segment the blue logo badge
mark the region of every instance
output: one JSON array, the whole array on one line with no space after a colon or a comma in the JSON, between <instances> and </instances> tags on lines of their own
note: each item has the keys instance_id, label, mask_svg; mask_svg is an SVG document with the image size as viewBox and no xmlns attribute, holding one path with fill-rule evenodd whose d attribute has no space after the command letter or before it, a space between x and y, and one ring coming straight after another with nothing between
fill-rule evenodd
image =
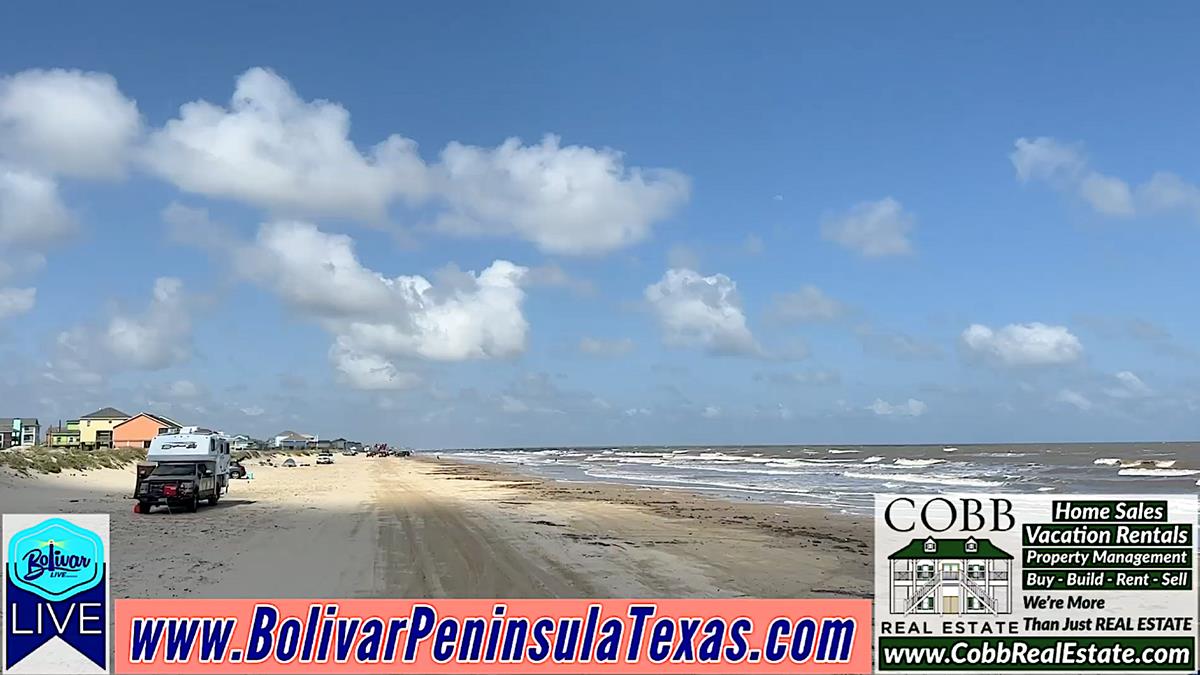
<instances>
[{"instance_id":1,"label":"blue logo badge","mask_svg":"<svg viewBox=\"0 0 1200 675\"><path fill-rule=\"evenodd\" d=\"M3 518L5 540L3 569L5 601L3 612L3 667L8 672L20 663L27 672L68 672L52 664L54 657L41 649L52 638L58 638L94 664L95 671L82 666L70 672L108 672L109 602L104 538L108 528L107 516L88 514L74 515L83 525L58 517L5 514Z\"/></svg>"},{"instance_id":2,"label":"blue logo badge","mask_svg":"<svg viewBox=\"0 0 1200 675\"><path fill-rule=\"evenodd\" d=\"M94 533L60 518L52 518L38 525L16 533L10 541L8 555L10 580L17 586L48 600L61 600L91 588L103 582L104 562L104 548L100 537Z\"/></svg>"}]
</instances>

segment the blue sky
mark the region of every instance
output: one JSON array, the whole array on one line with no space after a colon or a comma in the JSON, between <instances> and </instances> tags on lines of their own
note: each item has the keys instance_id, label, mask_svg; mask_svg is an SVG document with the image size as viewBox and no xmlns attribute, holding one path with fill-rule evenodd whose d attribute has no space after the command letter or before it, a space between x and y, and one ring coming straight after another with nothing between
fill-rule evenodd
<instances>
[{"instance_id":1,"label":"blue sky","mask_svg":"<svg viewBox=\"0 0 1200 675\"><path fill-rule=\"evenodd\" d=\"M112 405L263 436L287 429L424 446L654 443L752 443L1168 440L1194 438L1200 386L1190 270L1200 222L1195 24L1199 10L1182 2L1140 7L1103 3L888 6L867 3L662 3L648 4L414 4L198 6L72 6L70 23L54 7L18 2L0 10L0 299L0 414L57 420Z\"/></svg>"}]
</instances>

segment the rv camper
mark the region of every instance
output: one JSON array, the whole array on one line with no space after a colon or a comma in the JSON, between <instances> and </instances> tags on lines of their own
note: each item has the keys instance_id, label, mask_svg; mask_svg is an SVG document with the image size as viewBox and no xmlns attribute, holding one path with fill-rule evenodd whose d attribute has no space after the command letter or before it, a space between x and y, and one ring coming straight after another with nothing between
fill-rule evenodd
<instances>
[{"instance_id":1,"label":"rv camper","mask_svg":"<svg viewBox=\"0 0 1200 675\"><path fill-rule=\"evenodd\" d=\"M155 505L165 505L171 510L181 508L195 513L202 499L214 506L228 486L230 466L230 440L222 434L194 427L185 427L176 433L159 435L152 440L145 462L139 463L134 497L138 500L137 512L148 513Z\"/></svg>"}]
</instances>

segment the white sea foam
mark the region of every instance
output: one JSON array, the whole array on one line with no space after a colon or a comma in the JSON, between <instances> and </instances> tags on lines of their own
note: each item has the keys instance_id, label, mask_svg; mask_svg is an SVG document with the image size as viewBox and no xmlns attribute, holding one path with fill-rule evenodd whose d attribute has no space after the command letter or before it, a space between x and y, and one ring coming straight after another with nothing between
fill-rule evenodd
<instances>
[{"instance_id":1,"label":"white sea foam","mask_svg":"<svg viewBox=\"0 0 1200 675\"><path fill-rule=\"evenodd\" d=\"M944 462L946 460L936 459L911 459L899 458L894 461L895 465L902 466L919 467L932 465Z\"/></svg>"},{"instance_id":2,"label":"white sea foam","mask_svg":"<svg viewBox=\"0 0 1200 675\"><path fill-rule=\"evenodd\" d=\"M957 447L945 447L941 450L948 453L955 452L959 451Z\"/></svg>"},{"instance_id":3,"label":"white sea foam","mask_svg":"<svg viewBox=\"0 0 1200 675\"><path fill-rule=\"evenodd\" d=\"M1200 470L1184 469L1154 468L1122 468L1117 475L1126 476L1155 477L1177 477L1190 476L1200 474Z\"/></svg>"},{"instance_id":4,"label":"white sea foam","mask_svg":"<svg viewBox=\"0 0 1200 675\"><path fill-rule=\"evenodd\" d=\"M1093 461L1093 464L1098 465L1112 466L1119 465L1123 462L1117 458L1098 458Z\"/></svg>"},{"instance_id":5,"label":"white sea foam","mask_svg":"<svg viewBox=\"0 0 1200 675\"><path fill-rule=\"evenodd\" d=\"M885 458L882 456L871 456L863 460L863 463L877 463L883 461Z\"/></svg>"},{"instance_id":6,"label":"white sea foam","mask_svg":"<svg viewBox=\"0 0 1200 675\"><path fill-rule=\"evenodd\" d=\"M702 488L694 486L705 486L711 489L733 490L756 493L773 493L803 495L808 494L809 490L771 486L757 486L746 483L700 480L693 477L674 475L651 475L613 471L589 470L586 474L594 478L629 481L642 484L674 484L691 486L698 490Z\"/></svg>"},{"instance_id":7,"label":"white sea foam","mask_svg":"<svg viewBox=\"0 0 1200 675\"><path fill-rule=\"evenodd\" d=\"M860 452L859 450L847 449L829 449L827 452L830 454L845 454L856 453Z\"/></svg>"},{"instance_id":8,"label":"white sea foam","mask_svg":"<svg viewBox=\"0 0 1200 675\"><path fill-rule=\"evenodd\" d=\"M891 482L974 487L999 487L1004 485L1004 481L993 481L944 475L928 474L865 473L851 472L844 472L843 477L872 480L882 480Z\"/></svg>"}]
</instances>

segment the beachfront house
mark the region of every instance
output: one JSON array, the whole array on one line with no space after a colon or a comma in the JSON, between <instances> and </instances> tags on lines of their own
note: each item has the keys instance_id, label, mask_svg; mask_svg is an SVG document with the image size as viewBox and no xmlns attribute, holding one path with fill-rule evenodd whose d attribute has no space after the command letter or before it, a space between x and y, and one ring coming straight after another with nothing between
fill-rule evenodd
<instances>
[{"instance_id":1,"label":"beachfront house","mask_svg":"<svg viewBox=\"0 0 1200 675\"><path fill-rule=\"evenodd\" d=\"M40 438L40 424L36 418L0 418L0 449L5 449L16 446L32 446L37 444Z\"/></svg>"},{"instance_id":2,"label":"beachfront house","mask_svg":"<svg viewBox=\"0 0 1200 675\"><path fill-rule=\"evenodd\" d=\"M64 424L60 421L58 425L47 429L46 436L46 442L51 448L62 449L71 449L80 447L80 420L69 420Z\"/></svg>"},{"instance_id":3,"label":"beachfront house","mask_svg":"<svg viewBox=\"0 0 1200 675\"><path fill-rule=\"evenodd\" d=\"M1009 614L1012 610L1012 556L985 539L939 539L930 537L923 540L914 539L907 545L889 556L889 584L891 613L906 614Z\"/></svg>"},{"instance_id":4,"label":"beachfront house","mask_svg":"<svg viewBox=\"0 0 1200 675\"><path fill-rule=\"evenodd\" d=\"M262 447L263 443L244 434L239 434L231 438L231 450L244 452L258 449Z\"/></svg>"},{"instance_id":5,"label":"beachfront house","mask_svg":"<svg viewBox=\"0 0 1200 675\"><path fill-rule=\"evenodd\" d=\"M297 433L293 431L284 431L273 438L271 444L273 448L292 450L301 450L307 448L310 442L315 442L316 437L310 435Z\"/></svg>"},{"instance_id":6,"label":"beachfront house","mask_svg":"<svg viewBox=\"0 0 1200 675\"><path fill-rule=\"evenodd\" d=\"M112 437L113 447L130 448L149 448L153 439L158 435L176 433L180 430L182 425L167 417L146 412L142 412L113 426Z\"/></svg>"},{"instance_id":7,"label":"beachfront house","mask_svg":"<svg viewBox=\"0 0 1200 675\"><path fill-rule=\"evenodd\" d=\"M111 407L105 407L80 418L80 445L86 449L93 449L113 446L113 430L116 425L128 419L130 415Z\"/></svg>"}]
</instances>

